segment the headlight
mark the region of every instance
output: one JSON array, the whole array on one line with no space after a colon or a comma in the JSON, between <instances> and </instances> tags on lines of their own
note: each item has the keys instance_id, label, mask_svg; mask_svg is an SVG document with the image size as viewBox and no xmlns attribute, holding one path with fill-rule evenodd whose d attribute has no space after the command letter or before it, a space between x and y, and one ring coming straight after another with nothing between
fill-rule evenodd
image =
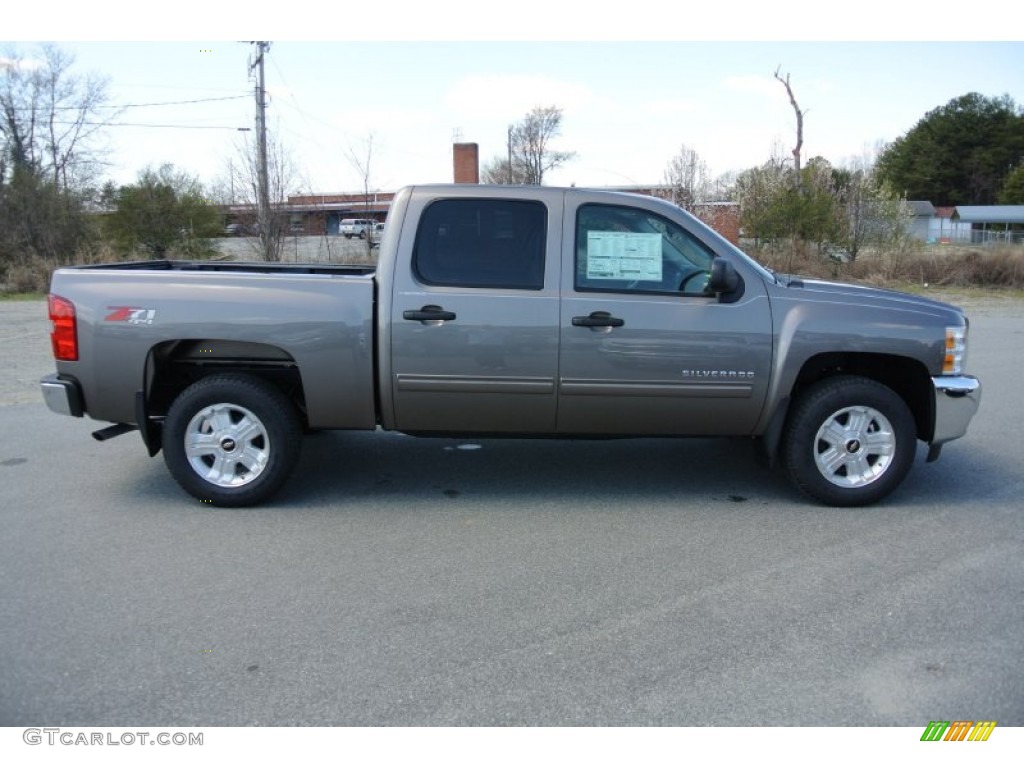
<instances>
[{"instance_id":1,"label":"headlight","mask_svg":"<svg viewBox=\"0 0 1024 768\"><path fill-rule=\"evenodd\" d=\"M946 329L945 342L945 353L942 371L943 375L961 375L964 371L966 356L967 326L950 327Z\"/></svg>"}]
</instances>

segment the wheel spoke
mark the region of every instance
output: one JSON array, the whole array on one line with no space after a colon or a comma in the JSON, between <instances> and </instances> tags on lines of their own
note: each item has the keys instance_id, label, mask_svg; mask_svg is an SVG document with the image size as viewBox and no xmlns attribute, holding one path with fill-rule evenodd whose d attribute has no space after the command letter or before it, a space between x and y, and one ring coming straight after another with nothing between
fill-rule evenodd
<instances>
[{"instance_id":1,"label":"wheel spoke","mask_svg":"<svg viewBox=\"0 0 1024 768\"><path fill-rule=\"evenodd\" d=\"M865 436L865 447L866 453L874 455L890 456L893 454L895 445L894 435L886 431L871 432Z\"/></svg>"},{"instance_id":2,"label":"wheel spoke","mask_svg":"<svg viewBox=\"0 0 1024 768\"><path fill-rule=\"evenodd\" d=\"M249 444L243 450L237 461L242 464L251 472L255 472L261 469L265 463L268 457L268 452Z\"/></svg>"},{"instance_id":3,"label":"wheel spoke","mask_svg":"<svg viewBox=\"0 0 1024 768\"><path fill-rule=\"evenodd\" d=\"M865 408L853 408L848 410L847 432L854 435L860 434L864 432L872 417Z\"/></svg>"},{"instance_id":4,"label":"wheel spoke","mask_svg":"<svg viewBox=\"0 0 1024 768\"><path fill-rule=\"evenodd\" d=\"M230 413L230 408L226 406L217 406L211 415L210 420L215 432L224 432L232 428L232 423Z\"/></svg>"},{"instance_id":5,"label":"wheel spoke","mask_svg":"<svg viewBox=\"0 0 1024 768\"><path fill-rule=\"evenodd\" d=\"M854 457L850 457L850 461L847 464L847 479L855 484L859 484L870 480L874 472L872 466L868 463L866 455L862 455Z\"/></svg>"},{"instance_id":6,"label":"wheel spoke","mask_svg":"<svg viewBox=\"0 0 1024 768\"><path fill-rule=\"evenodd\" d=\"M896 446L896 437L892 432L881 431L877 432L869 432L864 437L864 445L865 449L869 449L867 453L872 454L877 454L883 456L891 456Z\"/></svg>"},{"instance_id":7,"label":"wheel spoke","mask_svg":"<svg viewBox=\"0 0 1024 768\"><path fill-rule=\"evenodd\" d=\"M208 468L207 479L218 485L230 485L235 473L235 460L223 455L216 455L212 465Z\"/></svg>"},{"instance_id":8,"label":"wheel spoke","mask_svg":"<svg viewBox=\"0 0 1024 768\"><path fill-rule=\"evenodd\" d=\"M843 445L847 438L847 434L843 427L833 420L832 420L818 437L833 447L839 447Z\"/></svg>"},{"instance_id":9,"label":"wheel spoke","mask_svg":"<svg viewBox=\"0 0 1024 768\"><path fill-rule=\"evenodd\" d=\"M841 468L847 464L849 457L844 450L833 447L818 456L818 465L827 476L836 474Z\"/></svg>"},{"instance_id":10,"label":"wheel spoke","mask_svg":"<svg viewBox=\"0 0 1024 768\"><path fill-rule=\"evenodd\" d=\"M256 438L264 435L263 425L255 421L247 415L233 427L239 443L249 443Z\"/></svg>"},{"instance_id":11,"label":"wheel spoke","mask_svg":"<svg viewBox=\"0 0 1024 768\"><path fill-rule=\"evenodd\" d=\"M207 456L215 453L218 448L218 443L216 438L213 434L207 433L193 433L187 436L186 453L189 457L198 457Z\"/></svg>"}]
</instances>

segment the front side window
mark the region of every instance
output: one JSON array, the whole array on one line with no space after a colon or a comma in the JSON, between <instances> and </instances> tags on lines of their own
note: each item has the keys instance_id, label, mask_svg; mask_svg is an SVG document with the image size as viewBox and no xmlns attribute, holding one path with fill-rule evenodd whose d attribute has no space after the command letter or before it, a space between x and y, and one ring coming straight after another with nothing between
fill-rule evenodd
<instances>
[{"instance_id":1,"label":"front side window","mask_svg":"<svg viewBox=\"0 0 1024 768\"><path fill-rule=\"evenodd\" d=\"M657 214L642 209L623 206L591 204L581 206L577 213L575 286L577 291L601 291L688 294L701 294L706 286L714 254L710 249L677 224Z\"/></svg>"},{"instance_id":2,"label":"front side window","mask_svg":"<svg viewBox=\"0 0 1024 768\"><path fill-rule=\"evenodd\" d=\"M539 290L543 288L547 212L544 204L534 201L461 199L436 201L427 206L421 218L414 247L413 266L418 279L428 285Z\"/></svg>"}]
</instances>

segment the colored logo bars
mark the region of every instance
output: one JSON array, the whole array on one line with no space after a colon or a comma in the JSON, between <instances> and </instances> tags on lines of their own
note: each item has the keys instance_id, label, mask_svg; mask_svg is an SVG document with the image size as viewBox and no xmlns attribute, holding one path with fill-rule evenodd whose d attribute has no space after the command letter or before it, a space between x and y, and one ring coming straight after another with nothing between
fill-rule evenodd
<instances>
[{"instance_id":1,"label":"colored logo bars","mask_svg":"<svg viewBox=\"0 0 1024 768\"><path fill-rule=\"evenodd\" d=\"M952 721L931 721L926 728L920 740L925 741L987 741L998 721Z\"/></svg>"}]
</instances>

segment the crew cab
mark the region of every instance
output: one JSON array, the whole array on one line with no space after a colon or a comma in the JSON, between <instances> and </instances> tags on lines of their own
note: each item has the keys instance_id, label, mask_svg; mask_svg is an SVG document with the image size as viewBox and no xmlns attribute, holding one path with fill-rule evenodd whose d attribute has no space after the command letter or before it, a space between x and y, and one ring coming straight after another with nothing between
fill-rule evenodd
<instances>
[{"instance_id":1,"label":"crew cab","mask_svg":"<svg viewBox=\"0 0 1024 768\"><path fill-rule=\"evenodd\" d=\"M979 381L965 372L968 318L953 306L906 294L776 274L762 267L698 220L666 201L632 194L542 187L435 185L403 188L394 198L376 267L185 261L157 261L57 269L48 301L57 371L41 381L45 401L56 412L114 423L94 434L101 440L137 428L151 456L160 451L177 483L197 498L222 506L258 505L278 490L294 470L304 430L396 430L415 435L570 438L724 436L753 438L770 464L782 464L798 490L827 505L852 506L877 502L899 485L914 461L917 440L929 445L928 460L937 459L943 445L963 435L982 398Z\"/></svg>"}]
</instances>

